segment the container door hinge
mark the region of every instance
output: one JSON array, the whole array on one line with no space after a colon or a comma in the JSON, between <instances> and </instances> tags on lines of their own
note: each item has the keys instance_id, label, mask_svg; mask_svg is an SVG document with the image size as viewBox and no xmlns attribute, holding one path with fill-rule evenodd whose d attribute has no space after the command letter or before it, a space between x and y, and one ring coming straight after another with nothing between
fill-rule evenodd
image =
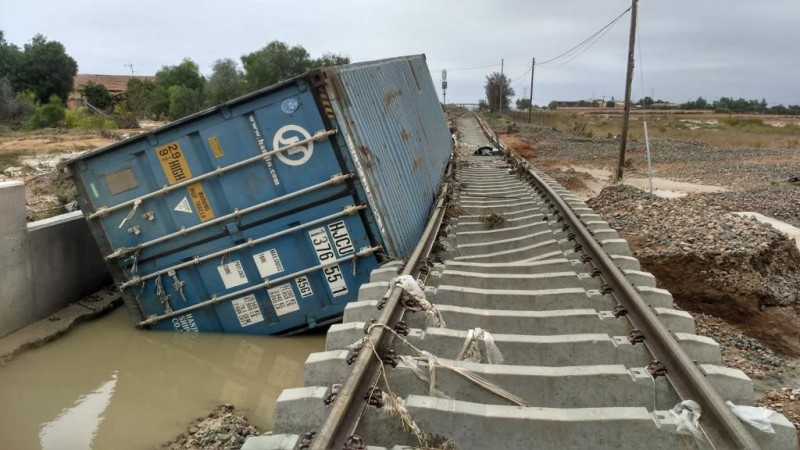
<instances>
[{"instance_id":1,"label":"container door hinge","mask_svg":"<svg viewBox=\"0 0 800 450\"><path fill-rule=\"evenodd\" d=\"M180 295L183 301L186 302L186 298L183 292L183 289L186 283L178 278L175 270L168 270L167 274L173 281L173 289L177 291Z\"/></svg>"}]
</instances>

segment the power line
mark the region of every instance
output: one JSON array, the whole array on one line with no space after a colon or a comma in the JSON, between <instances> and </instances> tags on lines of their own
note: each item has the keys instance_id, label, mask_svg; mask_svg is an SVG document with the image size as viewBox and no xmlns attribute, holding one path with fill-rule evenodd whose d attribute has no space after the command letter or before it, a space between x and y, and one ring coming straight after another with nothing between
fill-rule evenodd
<instances>
[{"instance_id":1,"label":"power line","mask_svg":"<svg viewBox=\"0 0 800 450\"><path fill-rule=\"evenodd\" d=\"M484 68L500 66L502 64L499 64L495 62L496 63L487 64L471 67L452 69L448 69L448 72L466 71L470 70L474 70Z\"/></svg>"},{"instance_id":2,"label":"power line","mask_svg":"<svg viewBox=\"0 0 800 450\"><path fill-rule=\"evenodd\" d=\"M626 14L632 9L629 7L618 16L606 25L590 36L575 46L557 56L536 64L540 66L548 64L556 61L570 54L579 49L595 38L602 34L609 29L614 25Z\"/></svg>"},{"instance_id":3,"label":"power line","mask_svg":"<svg viewBox=\"0 0 800 450\"><path fill-rule=\"evenodd\" d=\"M607 28L592 41L567 59L563 61L559 61L557 64L548 66L549 69L560 67L570 63L579 57L603 38L612 28Z\"/></svg>"}]
</instances>

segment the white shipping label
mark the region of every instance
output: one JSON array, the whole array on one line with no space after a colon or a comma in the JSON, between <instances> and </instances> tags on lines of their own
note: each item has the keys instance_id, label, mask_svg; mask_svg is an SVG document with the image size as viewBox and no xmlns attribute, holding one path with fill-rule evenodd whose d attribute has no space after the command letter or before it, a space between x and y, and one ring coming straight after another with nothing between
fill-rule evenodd
<instances>
[{"instance_id":1,"label":"white shipping label","mask_svg":"<svg viewBox=\"0 0 800 450\"><path fill-rule=\"evenodd\" d=\"M276 249L271 249L264 252L253 255L254 260L260 275L262 278L266 278L277 273L283 272L284 268L278 254Z\"/></svg>"},{"instance_id":2,"label":"white shipping label","mask_svg":"<svg viewBox=\"0 0 800 450\"><path fill-rule=\"evenodd\" d=\"M337 261L328 235L324 228L320 227L309 231L309 235L312 241L318 260L323 264ZM344 276L339 265L335 264L327 267L323 269L324 276L330 288L333 297L347 295L348 291Z\"/></svg>"},{"instance_id":3,"label":"white shipping label","mask_svg":"<svg viewBox=\"0 0 800 450\"><path fill-rule=\"evenodd\" d=\"M230 289L248 283L248 280L246 276L242 265L240 261L237 260L230 263L218 266L218 270L226 289Z\"/></svg>"},{"instance_id":4,"label":"white shipping label","mask_svg":"<svg viewBox=\"0 0 800 450\"><path fill-rule=\"evenodd\" d=\"M295 282L297 285L298 290L303 298L305 298L313 295L313 291L310 284L309 280L306 276L302 276L295 279Z\"/></svg>"},{"instance_id":5,"label":"white shipping label","mask_svg":"<svg viewBox=\"0 0 800 450\"><path fill-rule=\"evenodd\" d=\"M280 285L270 289L267 291L277 316L279 316L299 310L299 306L296 298L290 283Z\"/></svg>"},{"instance_id":6,"label":"white shipping label","mask_svg":"<svg viewBox=\"0 0 800 450\"><path fill-rule=\"evenodd\" d=\"M232 300L231 303L233 307L241 326L244 327L265 321L259 307L255 296L252 294L241 298Z\"/></svg>"}]
</instances>

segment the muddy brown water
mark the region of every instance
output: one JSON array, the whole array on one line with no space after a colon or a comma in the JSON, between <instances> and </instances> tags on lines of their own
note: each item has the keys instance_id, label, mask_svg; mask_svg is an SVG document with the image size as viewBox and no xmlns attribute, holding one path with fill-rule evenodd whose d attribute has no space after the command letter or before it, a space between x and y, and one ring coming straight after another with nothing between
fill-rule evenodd
<instances>
[{"instance_id":1,"label":"muddy brown water","mask_svg":"<svg viewBox=\"0 0 800 450\"><path fill-rule=\"evenodd\" d=\"M170 333L138 330L133 327L123 307L106 316L81 325L66 335L40 348L22 353L0 369L0 448L59 450L84 449L147 449L168 441L184 431L194 419L204 416L221 403L231 403L262 431L271 429L275 400L283 389L302 385L304 363L309 353L324 350L324 333L320 332L289 338L219 334Z\"/></svg>"}]
</instances>

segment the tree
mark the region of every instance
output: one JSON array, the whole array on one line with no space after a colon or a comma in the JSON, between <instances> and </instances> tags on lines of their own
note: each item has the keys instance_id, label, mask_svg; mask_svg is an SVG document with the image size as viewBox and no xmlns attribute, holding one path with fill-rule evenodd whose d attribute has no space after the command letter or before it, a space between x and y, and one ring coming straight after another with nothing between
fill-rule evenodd
<instances>
[{"instance_id":1,"label":"tree","mask_svg":"<svg viewBox=\"0 0 800 450\"><path fill-rule=\"evenodd\" d=\"M311 62L308 52L301 46L290 46L280 41L272 41L266 46L259 50L242 56L241 60L244 68L246 81L249 88L253 90L263 88L303 73L311 68Z\"/></svg>"},{"instance_id":2,"label":"tree","mask_svg":"<svg viewBox=\"0 0 800 450\"><path fill-rule=\"evenodd\" d=\"M155 108L156 98L155 93L156 87L154 82L150 80L144 79L131 78L128 82L125 96L128 109L140 118L155 118L156 114Z\"/></svg>"},{"instance_id":3,"label":"tree","mask_svg":"<svg viewBox=\"0 0 800 450\"><path fill-rule=\"evenodd\" d=\"M502 109L509 109L510 97L514 97L514 90L510 85L510 81L506 75L495 72L486 77L486 82L484 86L487 102L491 111L497 111L502 104Z\"/></svg>"},{"instance_id":4,"label":"tree","mask_svg":"<svg viewBox=\"0 0 800 450\"><path fill-rule=\"evenodd\" d=\"M202 94L199 90L179 85L174 85L167 88L168 100L168 104L167 115L170 120L175 120L186 116L196 112L202 108L203 100Z\"/></svg>"},{"instance_id":5,"label":"tree","mask_svg":"<svg viewBox=\"0 0 800 450\"><path fill-rule=\"evenodd\" d=\"M180 64L173 66L163 66L156 74L155 89L153 90L152 109L155 116L166 116L172 119L179 118L197 111L202 107L202 96L205 83L205 79L200 73L198 65L192 59L186 58ZM190 105L197 105L193 110L189 110ZM174 87L178 87L186 89L171 89ZM198 104L197 98L201 99Z\"/></svg>"},{"instance_id":6,"label":"tree","mask_svg":"<svg viewBox=\"0 0 800 450\"><path fill-rule=\"evenodd\" d=\"M16 45L9 43L5 40L3 31L0 29L0 79L6 79L13 84L16 77L21 53L19 49Z\"/></svg>"},{"instance_id":7,"label":"tree","mask_svg":"<svg viewBox=\"0 0 800 450\"><path fill-rule=\"evenodd\" d=\"M114 100L104 85L88 81L81 89L81 94L89 104L101 110L105 110L111 106Z\"/></svg>"},{"instance_id":8,"label":"tree","mask_svg":"<svg viewBox=\"0 0 800 450\"><path fill-rule=\"evenodd\" d=\"M326 52L319 58L312 60L310 66L311 68L326 67L350 64L350 58L344 55L328 52Z\"/></svg>"},{"instance_id":9,"label":"tree","mask_svg":"<svg viewBox=\"0 0 800 450\"><path fill-rule=\"evenodd\" d=\"M185 58L180 64L173 66L162 66L160 70L156 73L156 83L166 88L173 86L182 86L200 91L204 88L205 80L199 70L198 66L194 61L189 58Z\"/></svg>"},{"instance_id":10,"label":"tree","mask_svg":"<svg viewBox=\"0 0 800 450\"><path fill-rule=\"evenodd\" d=\"M56 41L48 41L42 34L37 34L30 43L25 45L18 65L15 86L17 92L29 89L35 93L37 99L43 103L48 102L52 95L56 95L62 100L66 99L73 87L73 80L78 67L74 59L67 55L64 46Z\"/></svg>"},{"instance_id":11,"label":"tree","mask_svg":"<svg viewBox=\"0 0 800 450\"><path fill-rule=\"evenodd\" d=\"M701 96L696 100L687 102L681 105L681 109L687 109L691 110L700 109L708 109L709 105L707 101Z\"/></svg>"},{"instance_id":12,"label":"tree","mask_svg":"<svg viewBox=\"0 0 800 450\"><path fill-rule=\"evenodd\" d=\"M516 100L516 108L519 110L527 110L531 105L531 100L528 98L521 98Z\"/></svg>"},{"instance_id":13,"label":"tree","mask_svg":"<svg viewBox=\"0 0 800 450\"><path fill-rule=\"evenodd\" d=\"M649 96L645 96L642 100L642 103L645 108L649 108L650 107L654 104L654 100Z\"/></svg>"},{"instance_id":14,"label":"tree","mask_svg":"<svg viewBox=\"0 0 800 450\"><path fill-rule=\"evenodd\" d=\"M220 104L237 97L245 93L244 76L235 60L228 58L215 61L212 67L212 73L208 80L206 90L206 104L211 105L215 105Z\"/></svg>"}]
</instances>

